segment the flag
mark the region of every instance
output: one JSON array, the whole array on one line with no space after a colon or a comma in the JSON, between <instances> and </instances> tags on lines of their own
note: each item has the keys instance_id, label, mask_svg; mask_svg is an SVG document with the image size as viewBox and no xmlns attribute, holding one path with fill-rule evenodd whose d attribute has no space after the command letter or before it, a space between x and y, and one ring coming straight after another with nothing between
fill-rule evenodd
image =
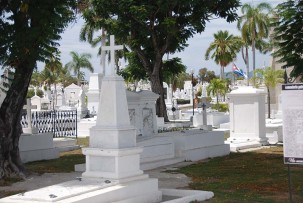
<instances>
[{"instance_id":1,"label":"flag","mask_svg":"<svg viewBox=\"0 0 303 203\"><path fill-rule=\"evenodd\" d=\"M233 73L234 73L245 78L246 79L247 79L247 75L244 73L242 69L239 69L233 62L233 66L232 69Z\"/></svg>"}]
</instances>

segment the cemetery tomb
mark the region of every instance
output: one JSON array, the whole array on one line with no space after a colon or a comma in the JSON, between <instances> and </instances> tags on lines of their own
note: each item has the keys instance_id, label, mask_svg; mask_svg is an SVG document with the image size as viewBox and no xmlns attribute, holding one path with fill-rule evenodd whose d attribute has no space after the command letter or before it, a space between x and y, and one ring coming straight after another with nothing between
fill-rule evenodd
<instances>
[{"instance_id":1,"label":"cemetery tomb","mask_svg":"<svg viewBox=\"0 0 303 203\"><path fill-rule=\"evenodd\" d=\"M251 87L242 86L227 95L229 98L230 122L230 138L228 138L227 143L229 143L232 151L237 151L243 149L260 147L260 146L268 144L268 139L266 138L265 125L265 97L266 93L262 90Z\"/></svg>"}]
</instances>

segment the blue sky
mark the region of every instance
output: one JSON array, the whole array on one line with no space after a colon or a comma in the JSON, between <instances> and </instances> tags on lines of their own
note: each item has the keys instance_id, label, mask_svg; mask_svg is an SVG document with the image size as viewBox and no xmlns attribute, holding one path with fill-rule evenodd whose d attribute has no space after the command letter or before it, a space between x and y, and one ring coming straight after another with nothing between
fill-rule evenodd
<instances>
[{"instance_id":1,"label":"blue sky","mask_svg":"<svg viewBox=\"0 0 303 203\"><path fill-rule=\"evenodd\" d=\"M196 76L199 69L205 67L216 72L216 74L219 74L220 67L211 59L206 61L204 56L207 49L209 45L213 40L213 34L221 30L227 30L231 33L235 35L240 35L240 33L237 29L236 22L232 23L228 23L223 19L218 19L210 21L208 24L207 22L206 28L204 32L200 34L196 34L194 37L189 39L188 42L189 46L183 51L169 56L170 58L175 56L181 58L183 63L187 66L187 72L194 70ZM62 38L60 42L61 59L63 64L65 64L71 60L70 51L75 51L79 53L89 53L93 56L91 62L96 72L100 72L100 57L97 57L97 48L93 49L88 43L84 42L80 42L79 37L79 33L81 28L84 22L81 18L75 23L71 24L62 35ZM257 53L256 58L256 67L260 68L264 66L269 66L271 58L269 54L265 55ZM282 0L242 0L241 2L242 4L247 3L258 4L262 2L266 2L272 4L270 5L275 6L280 3L285 2ZM235 62L238 68L245 70L245 65L242 58L239 53ZM231 71L231 64L225 68L225 72ZM252 56L250 56L250 67L252 67L252 61L251 60ZM86 72L86 78L89 78L89 73ZM40 64L39 69L44 66ZM241 13L239 10L239 16Z\"/></svg>"}]
</instances>

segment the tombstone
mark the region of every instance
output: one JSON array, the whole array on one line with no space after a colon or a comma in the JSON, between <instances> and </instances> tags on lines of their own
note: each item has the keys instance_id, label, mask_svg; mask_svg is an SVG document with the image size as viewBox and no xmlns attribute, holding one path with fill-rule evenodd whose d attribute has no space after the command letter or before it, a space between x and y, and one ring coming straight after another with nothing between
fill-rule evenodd
<instances>
[{"instance_id":1,"label":"tombstone","mask_svg":"<svg viewBox=\"0 0 303 203\"><path fill-rule=\"evenodd\" d=\"M142 149L136 147L136 130L130 123L129 114L127 106L125 87L124 81L122 77L115 74L114 67L115 50L122 49L122 46L114 46L114 37L110 36L110 47L103 47L103 50L110 50L112 62L111 65L111 71L109 75L105 74L102 83L96 126L92 127L90 130L90 144L88 148L83 148L83 154L86 155L86 171L81 175L85 178L102 178L116 180L119 182L124 180L124 187L127 188L128 182L137 189L120 196L121 199L127 199L139 195L143 197L145 202L157 202L161 200L161 193L158 189L158 183L157 179L151 179L144 175L142 170L140 170L140 155ZM133 182L133 180L141 180L138 182Z\"/></svg>"},{"instance_id":2,"label":"tombstone","mask_svg":"<svg viewBox=\"0 0 303 203\"><path fill-rule=\"evenodd\" d=\"M82 88L80 86L73 84L70 85L65 88L65 95L66 101L66 105L74 107L77 107L79 102L79 95Z\"/></svg>"},{"instance_id":3,"label":"tombstone","mask_svg":"<svg viewBox=\"0 0 303 203\"><path fill-rule=\"evenodd\" d=\"M50 110L50 101L47 97L45 94L43 98L41 98L41 110Z\"/></svg>"},{"instance_id":4,"label":"tombstone","mask_svg":"<svg viewBox=\"0 0 303 203\"><path fill-rule=\"evenodd\" d=\"M87 94L87 98L88 104L87 102L87 107L90 112L90 114L95 115L97 114L98 110L100 95L101 86L102 82L102 78L104 77L103 73L92 73L89 80L89 86Z\"/></svg>"},{"instance_id":5,"label":"tombstone","mask_svg":"<svg viewBox=\"0 0 303 203\"><path fill-rule=\"evenodd\" d=\"M31 104L34 106L36 106L36 110L39 111L41 110L41 98L35 94L30 100L31 100Z\"/></svg>"},{"instance_id":6,"label":"tombstone","mask_svg":"<svg viewBox=\"0 0 303 203\"><path fill-rule=\"evenodd\" d=\"M65 98L63 90L58 90L57 93L57 101L56 106L59 107L60 107L65 105L65 100L64 102Z\"/></svg>"},{"instance_id":7,"label":"tombstone","mask_svg":"<svg viewBox=\"0 0 303 203\"><path fill-rule=\"evenodd\" d=\"M183 99L188 99L190 100L190 104L193 105L193 97L194 99L193 92L193 88L192 81L185 81L184 84L184 93L185 93L184 97L186 97Z\"/></svg>"},{"instance_id":8,"label":"tombstone","mask_svg":"<svg viewBox=\"0 0 303 203\"><path fill-rule=\"evenodd\" d=\"M178 87L174 93L173 91L173 98L180 99L180 90Z\"/></svg>"},{"instance_id":9,"label":"tombstone","mask_svg":"<svg viewBox=\"0 0 303 203\"><path fill-rule=\"evenodd\" d=\"M266 93L262 90L247 86L242 86L226 95L229 99L230 123L230 138L228 138L227 142L230 143L231 151L237 151L242 149L258 147L268 144L266 136L265 127L265 97Z\"/></svg>"},{"instance_id":10,"label":"tombstone","mask_svg":"<svg viewBox=\"0 0 303 203\"><path fill-rule=\"evenodd\" d=\"M142 113L140 113L141 106L140 103L140 97L138 93L136 92L130 91L126 91L127 100L128 104L128 110L129 114L130 124L136 128L136 135L138 136L142 136L143 130L142 132L143 121L142 117Z\"/></svg>"},{"instance_id":11,"label":"tombstone","mask_svg":"<svg viewBox=\"0 0 303 203\"><path fill-rule=\"evenodd\" d=\"M157 134L158 129L157 124L157 120L155 104L157 99L159 98L159 95L150 91L144 90L142 90L142 91L137 94L139 94L142 111L142 135L145 136L151 136Z\"/></svg>"},{"instance_id":12,"label":"tombstone","mask_svg":"<svg viewBox=\"0 0 303 203\"><path fill-rule=\"evenodd\" d=\"M84 91L83 87L79 94L79 104L77 108L77 115L79 119L81 119L88 114L88 110L85 104L85 98L86 96L84 92Z\"/></svg>"},{"instance_id":13,"label":"tombstone","mask_svg":"<svg viewBox=\"0 0 303 203\"><path fill-rule=\"evenodd\" d=\"M37 106L31 105L31 100L29 99L27 99L27 103L24 107L23 109L25 109L27 113L27 120L28 126L27 128L23 128L23 133L30 134L36 134L38 133L38 129L34 127L32 127L32 117L31 110L33 109L37 109Z\"/></svg>"},{"instance_id":14,"label":"tombstone","mask_svg":"<svg viewBox=\"0 0 303 203\"><path fill-rule=\"evenodd\" d=\"M194 115L193 120L193 126L195 127L199 127L201 129L211 131L212 129L212 125L209 125L207 121L207 116L208 118L207 112L207 108L211 107L210 106L210 104L207 100L206 97L202 97L201 100L201 112L198 112L200 113Z\"/></svg>"}]
</instances>

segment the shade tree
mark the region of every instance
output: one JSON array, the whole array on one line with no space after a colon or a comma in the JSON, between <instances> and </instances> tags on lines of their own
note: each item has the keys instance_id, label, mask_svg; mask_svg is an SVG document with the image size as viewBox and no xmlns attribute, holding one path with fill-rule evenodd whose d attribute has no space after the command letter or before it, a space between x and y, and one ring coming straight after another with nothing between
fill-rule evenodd
<instances>
[{"instance_id":1,"label":"shade tree","mask_svg":"<svg viewBox=\"0 0 303 203\"><path fill-rule=\"evenodd\" d=\"M224 18L229 22L233 21L237 18L236 10L239 5L239 0L208 0L202 1L198 0L188 1L182 1L176 0L168 1L128 0L114 0L110 1L106 0L90 0L91 6L87 8L96 17L95 20L99 22L100 27L105 28L109 34L113 34L121 43L125 44L127 48L138 56L151 83L152 91L160 95L156 103L156 111L158 116L164 117L165 121L168 120L164 98L164 94L161 76L163 67L163 63L162 59L165 54L181 51L187 46L187 40L195 34L203 32L206 26L206 22L210 20L214 17L220 17ZM90 20L84 15L85 21Z\"/></svg>"},{"instance_id":2,"label":"shade tree","mask_svg":"<svg viewBox=\"0 0 303 203\"><path fill-rule=\"evenodd\" d=\"M14 76L7 92L4 100L0 108L0 179L11 177L19 177L24 178L28 173L21 160L19 152L19 139L22 132L21 121L21 114L32 75L38 61L45 62L53 53L58 51L58 40L60 40L60 35L63 31L74 18L74 10L77 2L73 0L68 0L64 1L58 0L47 1L31 0L24 1L20 0L14 0L12 1L0 1L0 33L6 33L0 35L0 65L7 67L13 70Z\"/></svg>"},{"instance_id":3,"label":"shade tree","mask_svg":"<svg viewBox=\"0 0 303 203\"><path fill-rule=\"evenodd\" d=\"M276 49L274 53L275 58L276 57L280 59L277 61L283 64L282 68L292 68L290 73L290 77L297 78L303 81L303 35L302 31L303 19L303 0L296 1L290 0L285 2L278 5L275 10L276 18L273 24L274 28L274 36L273 34L274 41L274 45Z\"/></svg>"}]
</instances>

